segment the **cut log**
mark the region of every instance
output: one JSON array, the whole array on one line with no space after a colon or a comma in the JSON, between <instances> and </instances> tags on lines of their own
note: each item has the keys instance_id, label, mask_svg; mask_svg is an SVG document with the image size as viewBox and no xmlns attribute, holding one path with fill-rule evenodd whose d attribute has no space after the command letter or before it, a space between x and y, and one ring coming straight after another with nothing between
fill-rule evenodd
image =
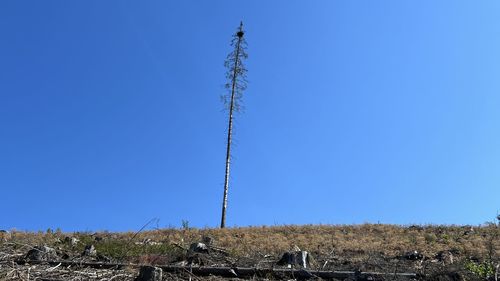
<instances>
[{"instance_id":1,"label":"cut log","mask_svg":"<svg viewBox=\"0 0 500 281\"><path fill-rule=\"evenodd\" d=\"M358 280L364 280L386 278L392 277L413 279L418 277L416 273L392 273L370 272L348 271L323 271L299 269L292 269L284 268L280 269L276 268L258 268L228 267L193 267L189 269L192 274L200 276L206 276L213 275L223 277L234 278L236 273L237 278L266 277L270 276L279 277L292 277L301 279L316 278L318 277L324 279L339 279L343 280L348 278ZM178 273L186 270L188 267L165 266L161 266L164 272Z\"/></svg>"},{"instance_id":2,"label":"cut log","mask_svg":"<svg viewBox=\"0 0 500 281\"><path fill-rule=\"evenodd\" d=\"M402 279L418 279L424 276L414 273L401 272L397 273L373 272L345 271L329 271L281 268L256 268L234 267L192 267L188 266L156 265L156 268L161 268L163 272L176 273L184 273L189 270L193 275L202 276L216 275L216 276L232 278L236 277L241 278L264 277L274 276L275 277L289 277L303 279L313 278L332 279L338 279L343 280L347 279L358 280L376 280L393 278ZM141 265L134 264L112 263L90 262L62 261L40 261L31 263L44 263L54 265L61 263L62 266L86 267L99 268L109 268L122 269L126 267L141 267Z\"/></svg>"}]
</instances>

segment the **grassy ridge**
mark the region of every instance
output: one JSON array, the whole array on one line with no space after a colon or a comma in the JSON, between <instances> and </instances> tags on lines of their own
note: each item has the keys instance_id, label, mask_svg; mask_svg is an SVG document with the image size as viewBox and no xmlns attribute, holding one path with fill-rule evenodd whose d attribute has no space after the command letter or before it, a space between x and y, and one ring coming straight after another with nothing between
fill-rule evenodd
<instances>
[{"instance_id":1,"label":"grassy ridge","mask_svg":"<svg viewBox=\"0 0 500 281\"><path fill-rule=\"evenodd\" d=\"M12 231L8 241L16 241L23 244L36 245L42 244L51 245L61 244L66 236L72 236L81 240L73 250L80 251L86 244L94 244L99 253L118 259L124 259L145 254L179 254L179 245L187 246L193 242L199 242L204 235L212 237L216 246L224 248L236 257L252 257L266 255L278 255L296 246L317 256L348 255L361 258L372 253L378 253L386 257L397 256L409 251L417 251L428 257L433 257L442 251L452 251L458 259L471 257L478 260L491 259L498 259L500 246L500 228L493 224L475 227L467 226L440 226L432 225L407 227L403 226L376 224L363 224L361 225L311 225L299 226L295 225L230 228L222 229L199 229L195 228L175 229L163 229L138 233L129 232L119 233L100 232L96 233L64 233L60 232L34 233Z\"/></svg>"}]
</instances>

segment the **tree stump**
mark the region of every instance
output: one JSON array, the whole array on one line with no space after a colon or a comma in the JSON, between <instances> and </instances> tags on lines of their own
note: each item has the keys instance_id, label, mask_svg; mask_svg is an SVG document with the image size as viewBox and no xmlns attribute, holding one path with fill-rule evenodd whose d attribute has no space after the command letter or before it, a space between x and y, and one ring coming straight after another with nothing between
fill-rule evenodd
<instances>
[{"instance_id":1,"label":"tree stump","mask_svg":"<svg viewBox=\"0 0 500 281\"><path fill-rule=\"evenodd\" d=\"M162 279L162 269L160 268L155 267L151 266L142 266L140 269L139 276L134 280L137 281L161 281Z\"/></svg>"},{"instance_id":2,"label":"tree stump","mask_svg":"<svg viewBox=\"0 0 500 281\"><path fill-rule=\"evenodd\" d=\"M283 266L287 266L290 268L293 266L297 266L300 268L310 268L310 266L312 258L310 254L306 251L295 251L293 252L288 252L284 253L282 257L277 263L277 265Z\"/></svg>"},{"instance_id":3,"label":"tree stump","mask_svg":"<svg viewBox=\"0 0 500 281\"><path fill-rule=\"evenodd\" d=\"M24 259L28 261L43 261L54 260L58 258L57 254L55 250L55 249L45 246L36 246L27 253Z\"/></svg>"}]
</instances>

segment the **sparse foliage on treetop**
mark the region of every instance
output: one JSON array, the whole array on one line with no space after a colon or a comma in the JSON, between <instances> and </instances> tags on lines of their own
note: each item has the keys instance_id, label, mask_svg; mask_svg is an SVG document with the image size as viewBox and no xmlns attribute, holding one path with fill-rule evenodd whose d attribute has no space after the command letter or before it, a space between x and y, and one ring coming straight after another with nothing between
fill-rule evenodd
<instances>
[{"instance_id":1,"label":"sparse foliage on treetop","mask_svg":"<svg viewBox=\"0 0 500 281\"><path fill-rule=\"evenodd\" d=\"M231 46L234 49L228 54L224 64L226 71L226 79L227 81L224 86L226 90L225 94L220 96L226 110L230 110L231 104L231 97L234 84L234 92L233 111L239 112L243 110L242 99L244 90L247 88L247 81L246 76L247 70L243 62L244 60L248 58L247 49L247 43L239 26L238 31L233 36L231 42ZM239 50L237 46L239 40Z\"/></svg>"}]
</instances>

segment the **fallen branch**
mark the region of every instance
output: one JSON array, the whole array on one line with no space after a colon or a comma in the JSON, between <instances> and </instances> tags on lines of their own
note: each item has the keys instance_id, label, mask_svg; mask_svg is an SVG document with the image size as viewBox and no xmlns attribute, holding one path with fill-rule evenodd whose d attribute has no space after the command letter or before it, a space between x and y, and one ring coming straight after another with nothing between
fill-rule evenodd
<instances>
[{"instance_id":1,"label":"fallen branch","mask_svg":"<svg viewBox=\"0 0 500 281\"><path fill-rule=\"evenodd\" d=\"M236 277L273 276L293 276L296 278L301 278L305 279L315 277L319 277L325 279L345 279L351 277L358 277L362 279L365 279L370 276L375 277L388 277L411 278L417 278L417 273L394 273L372 272L340 271L329 271L313 270L309 271L304 269L274 268L254 268L232 267L192 267L191 271L194 275L203 276L214 275L224 277L230 277L232 278ZM186 267L174 266L156 266L167 272L176 272L183 271Z\"/></svg>"},{"instance_id":2,"label":"fallen branch","mask_svg":"<svg viewBox=\"0 0 500 281\"><path fill-rule=\"evenodd\" d=\"M61 263L58 263L57 265L46 270L48 272L50 272L56 269L61 266Z\"/></svg>"},{"instance_id":3,"label":"fallen branch","mask_svg":"<svg viewBox=\"0 0 500 281\"><path fill-rule=\"evenodd\" d=\"M500 264L499 262L496 266L495 277L495 281L498 281L499 270L500 268ZM500 215L499 216L500 218Z\"/></svg>"},{"instance_id":4,"label":"fallen branch","mask_svg":"<svg viewBox=\"0 0 500 281\"><path fill-rule=\"evenodd\" d=\"M208 247L212 250L217 251L215 252L219 252L225 255L229 255L229 253L226 249L219 247L208 245Z\"/></svg>"},{"instance_id":5,"label":"fallen branch","mask_svg":"<svg viewBox=\"0 0 500 281\"><path fill-rule=\"evenodd\" d=\"M112 277L109 279L101 279L101 281L107 280L110 281L114 280L116 278L123 277L127 277L131 275L128 274L120 274L116 275Z\"/></svg>"},{"instance_id":6,"label":"fallen branch","mask_svg":"<svg viewBox=\"0 0 500 281\"><path fill-rule=\"evenodd\" d=\"M382 272L339 271L311 270L288 268L257 268L235 267L195 267L183 266L161 265L154 265L160 268L165 272L174 273L179 273L188 271L194 275L199 276L206 276L213 275L223 277L229 277L250 278L256 276L273 276L277 277L284 276L306 279L316 277L327 279L344 279L348 278L361 279L365 279L369 277L393 277L413 279L421 276L415 273L401 272L386 273ZM85 267L104 269L122 269L128 267L141 267L142 265L136 264L114 263L92 262L56 261L36 261L29 264L46 264L53 265Z\"/></svg>"},{"instance_id":7,"label":"fallen branch","mask_svg":"<svg viewBox=\"0 0 500 281\"><path fill-rule=\"evenodd\" d=\"M188 248L185 247L177 243L173 242L172 244L177 247L183 250L188 251Z\"/></svg>"}]
</instances>

